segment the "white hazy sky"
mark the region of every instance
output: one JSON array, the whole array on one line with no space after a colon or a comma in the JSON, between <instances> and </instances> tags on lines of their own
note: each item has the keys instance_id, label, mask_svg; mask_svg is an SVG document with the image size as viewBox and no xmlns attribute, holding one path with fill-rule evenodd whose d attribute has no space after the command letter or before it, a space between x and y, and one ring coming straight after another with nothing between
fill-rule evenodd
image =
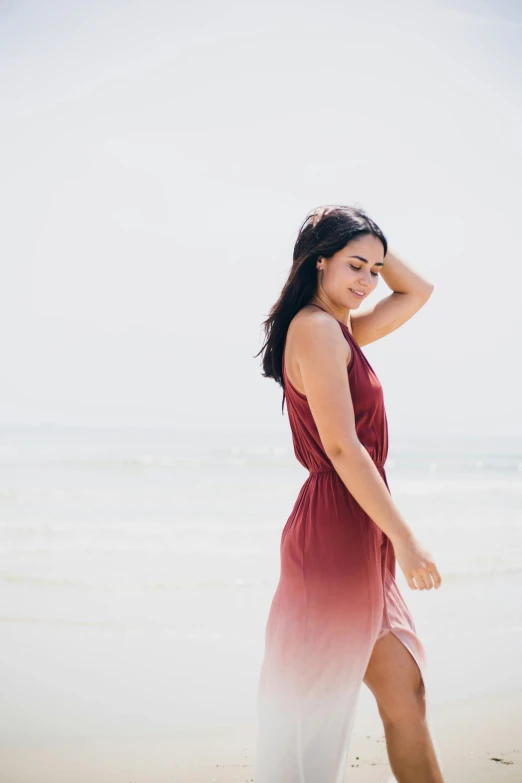
<instances>
[{"instance_id":1,"label":"white hazy sky","mask_svg":"<svg viewBox=\"0 0 522 783\"><path fill-rule=\"evenodd\" d=\"M391 433L521 434L522 255L520 186L522 171L522 5L516 0L358 1L160 2L156 0L77 2L5 2L0 2L1 144L0 204L2 209L0 315L3 340L0 393L0 421L288 429L278 384L261 376L262 325L287 276L298 227L310 209L324 203L359 204L384 230L391 247L436 285L424 309L398 331L364 349L383 385ZM382 279L374 298L390 293Z\"/></svg>"}]
</instances>

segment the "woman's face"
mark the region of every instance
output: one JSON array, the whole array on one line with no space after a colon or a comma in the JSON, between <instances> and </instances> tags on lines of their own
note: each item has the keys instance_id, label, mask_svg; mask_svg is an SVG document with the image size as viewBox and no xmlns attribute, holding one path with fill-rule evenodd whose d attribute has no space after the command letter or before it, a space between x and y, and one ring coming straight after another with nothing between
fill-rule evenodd
<instances>
[{"instance_id":1,"label":"woman's face","mask_svg":"<svg viewBox=\"0 0 522 783\"><path fill-rule=\"evenodd\" d=\"M367 298L377 285L380 271L384 263L384 249L380 239L370 234L355 238L329 259L320 258L317 264L322 266L324 271L319 273L320 277L320 287L332 302L342 308L357 309L362 301Z\"/></svg>"}]
</instances>

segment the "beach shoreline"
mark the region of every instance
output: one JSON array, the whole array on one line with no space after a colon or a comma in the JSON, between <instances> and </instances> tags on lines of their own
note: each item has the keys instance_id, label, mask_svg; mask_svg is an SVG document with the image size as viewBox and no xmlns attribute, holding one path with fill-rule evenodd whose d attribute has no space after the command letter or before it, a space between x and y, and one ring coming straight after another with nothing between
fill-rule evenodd
<instances>
[{"instance_id":1,"label":"beach shoreline","mask_svg":"<svg viewBox=\"0 0 522 783\"><path fill-rule=\"evenodd\" d=\"M72 738L40 741L4 741L0 747L0 766L4 783L131 783L256 783L254 774L256 723L180 729L161 734ZM522 738L521 734L522 690L478 694L454 701L428 706L428 721L447 783L519 783L522 779ZM377 709L357 712L347 764L346 783L390 783L393 779L387 757L384 735Z\"/></svg>"}]
</instances>

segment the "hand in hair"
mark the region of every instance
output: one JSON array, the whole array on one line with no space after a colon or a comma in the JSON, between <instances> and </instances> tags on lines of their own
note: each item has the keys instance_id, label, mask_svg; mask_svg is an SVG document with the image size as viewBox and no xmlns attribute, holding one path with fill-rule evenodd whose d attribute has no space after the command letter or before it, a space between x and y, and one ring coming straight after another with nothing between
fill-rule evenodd
<instances>
[{"instance_id":1,"label":"hand in hair","mask_svg":"<svg viewBox=\"0 0 522 783\"><path fill-rule=\"evenodd\" d=\"M334 208L330 206L323 206L315 209L312 214L312 225L315 227L320 220L331 210Z\"/></svg>"}]
</instances>

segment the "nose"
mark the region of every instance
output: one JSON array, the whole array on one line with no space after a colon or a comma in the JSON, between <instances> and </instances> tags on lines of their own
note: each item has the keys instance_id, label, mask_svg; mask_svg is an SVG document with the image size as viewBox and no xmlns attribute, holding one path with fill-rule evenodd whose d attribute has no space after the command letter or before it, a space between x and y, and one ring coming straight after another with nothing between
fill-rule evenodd
<instances>
[{"instance_id":1,"label":"nose","mask_svg":"<svg viewBox=\"0 0 522 783\"><path fill-rule=\"evenodd\" d=\"M371 288L373 283L373 281L370 270L368 269L369 270L364 270L364 274L360 282L363 288Z\"/></svg>"}]
</instances>

